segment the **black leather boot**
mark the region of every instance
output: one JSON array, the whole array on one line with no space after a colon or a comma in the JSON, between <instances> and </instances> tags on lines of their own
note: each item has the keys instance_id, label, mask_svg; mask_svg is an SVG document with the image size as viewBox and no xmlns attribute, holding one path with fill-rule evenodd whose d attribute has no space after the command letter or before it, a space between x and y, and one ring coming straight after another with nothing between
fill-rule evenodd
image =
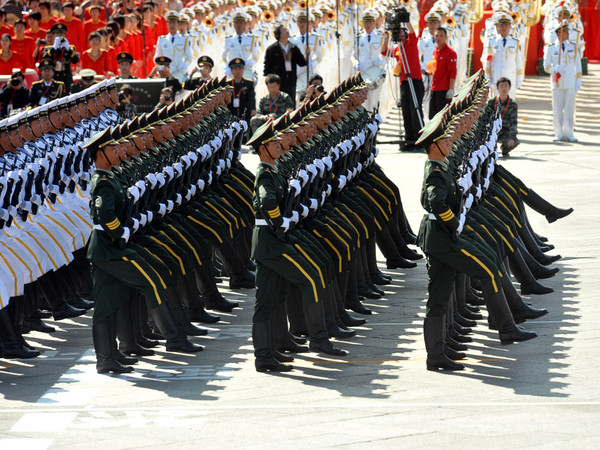
<instances>
[{"instance_id":1,"label":"black leather boot","mask_svg":"<svg viewBox=\"0 0 600 450\"><path fill-rule=\"evenodd\" d=\"M216 310L222 312L232 312L234 308L239 307L238 302L231 302L225 299L219 292L214 280L206 270L202 269L199 269L195 271L198 286L200 287L206 308Z\"/></svg>"},{"instance_id":2,"label":"black leather boot","mask_svg":"<svg viewBox=\"0 0 600 450\"><path fill-rule=\"evenodd\" d=\"M427 370L433 371L438 370L449 370L451 371L464 370L464 365L455 362L447 357L445 353L445 347L443 334L446 326L445 316L425 318L424 323L424 337L427 354L427 359L426 364Z\"/></svg>"},{"instance_id":3,"label":"black leather boot","mask_svg":"<svg viewBox=\"0 0 600 450\"><path fill-rule=\"evenodd\" d=\"M292 335L300 336L308 334L302 303L302 300L299 288L296 286L290 286L286 292L286 296L285 305L287 316L289 320L289 330Z\"/></svg>"},{"instance_id":4,"label":"black leather boot","mask_svg":"<svg viewBox=\"0 0 600 450\"><path fill-rule=\"evenodd\" d=\"M340 317L337 314L337 306L334 299L333 295L331 283L326 289L322 298L324 308L325 318L328 336L343 339L352 337L356 335L356 331L342 328L338 322Z\"/></svg>"},{"instance_id":5,"label":"black leather boot","mask_svg":"<svg viewBox=\"0 0 600 450\"><path fill-rule=\"evenodd\" d=\"M272 348L270 324L268 320L252 324L252 339L254 348L255 362L255 367L257 372L266 372L270 371L277 372L287 372L292 370L293 366L283 364L274 357Z\"/></svg>"},{"instance_id":6,"label":"black leather boot","mask_svg":"<svg viewBox=\"0 0 600 450\"><path fill-rule=\"evenodd\" d=\"M346 356L348 353L344 350L334 347L328 337L324 311L322 303L317 303L303 304L310 340L309 349L314 352L335 356Z\"/></svg>"},{"instance_id":7,"label":"black leather boot","mask_svg":"<svg viewBox=\"0 0 600 450\"><path fill-rule=\"evenodd\" d=\"M490 292L486 293L486 301L490 318L492 319L499 331L499 337L502 345L510 344L514 342L530 340L538 336L535 332L527 331L517 326L514 320L510 309L501 287L496 293Z\"/></svg>"},{"instance_id":8,"label":"black leather boot","mask_svg":"<svg viewBox=\"0 0 600 450\"><path fill-rule=\"evenodd\" d=\"M395 269L400 268L405 269L417 267L417 264L407 260L400 255L392 238L387 228L383 226L382 230L377 232L376 237L376 241L377 245L386 259L386 265L388 269Z\"/></svg>"},{"instance_id":9,"label":"black leather boot","mask_svg":"<svg viewBox=\"0 0 600 450\"><path fill-rule=\"evenodd\" d=\"M223 243L216 250L218 255L230 276L230 289L255 289L255 277L253 273L248 270L240 257L233 247L227 243Z\"/></svg>"},{"instance_id":10,"label":"black leather boot","mask_svg":"<svg viewBox=\"0 0 600 450\"><path fill-rule=\"evenodd\" d=\"M532 294L541 295L554 292L553 288L546 287L537 282L537 281L529 269L518 248L514 252L508 255L508 259L511 271L520 284L521 292L522 295L528 295Z\"/></svg>"},{"instance_id":11,"label":"black leather boot","mask_svg":"<svg viewBox=\"0 0 600 450\"><path fill-rule=\"evenodd\" d=\"M573 208L563 209L557 208L541 197L534 191L530 189L527 195L522 195L523 202L539 213L545 216L546 220L550 223L567 216L573 212Z\"/></svg>"},{"instance_id":12,"label":"black leather boot","mask_svg":"<svg viewBox=\"0 0 600 450\"><path fill-rule=\"evenodd\" d=\"M466 319L475 320L482 320L483 316L480 314L471 310L466 303L467 280L467 276L463 273L459 273L456 277L455 282L455 286L454 293L455 291L456 308L460 315Z\"/></svg>"},{"instance_id":13,"label":"black leather boot","mask_svg":"<svg viewBox=\"0 0 600 450\"><path fill-rule=\"evenodd\" d=\"M542 252L537 244L531 235L526 227L522 227L518 229L519 237L525 246L528 252L542 265L546 266L556 261L562 257L559 255L549 256Z\"/></svg>"},{"instance_id":14,"label":"black leather boot","mask_svg":"<svg viewBox=\"0 0 600 450\"><path fill-rule=\"evenodd\" d=\"M114 352L113 348L116 348L116 342L113 338L111 329L112 323L92 324L92 331L94 347L97 361L96 367L98 373L107 373L111 372L116 373L128 373L133 371L132 367L124 365L114 359L113 352Z\"/></svg>"},{"instance_id":15,"label":"black leather boot","mask_svg":"<svg viewBox=\"0 0 600 450\"><path fill-rule=\"evenodd\" d=\"M204 302L202 297L200 294L200 290L196 283L196 276L195 271L176 278L177 287L179 292L182 293L182 299L188 319L192 322L197 322L213 324L219 321L221 317L208 313L204 308Z\"/></svg>"},{"instance_id":16,"label":"black leather boot","mask_svg":"<svg viewBox=\"0 0 600 450\"><path fill-rule=\"evenodd\" d=\"M15 307L10 304L16 301L22 301L22 298L13 298L7 306L0 310L0 342L2 349L3 357L7 358L24 359L28 359L36 357L40 355L39 351L29 348L24 341L21 335L18 334L14 326L14 321L11 316L11 312Z\"/></svg>"},{"instance_id":17,"label":"black leather boot","mask_svg":"<svg viewBox=\"0 0 600 450\"><path fill-rule=\"evenodd\" d=\"M287 319L285 313L282 302L271 314L268 321L271 328L271 336L272 354L280 363L289 363L294 361L293 357L283 353L284 350L281 347L283 343L287 343L288 337Z\"/></svg>"},{"instance_id":18,"label":"black leather boot","mask_svg":"<svg viewBox=\"0 0 600 450\"><path fill-rule=\"evenodd\" d=\"M207 330L192 325L187 318L180 299L181 298L175 287L169 287L166 292L166 299L169 309L177 327L189 336L203 336L207 334Z\"/></svg>"},{"instance_id":19,"label":"black leather boot","mask_svg":"<svg viewBox=\"0 0 600 450\"><path fill-rule=\"evenodd\" d=\"M133 320L131 312L131 308L137 308L137 304L133 300L126 304L122 304L116 313L116 329L119 342L119 350L124 354L129 356L133 355L142 356L150 356L156 354L153 350L144 347L138 344L135 338Z\"/></svg>"},{"instance_id":20,"label":"black leather boot","mask_svg":"<svg viewBox=\"0 0 600 450\"><path fill-rule=\"evenodd\" d=\"M148 316L145 301L142 295L139 293L132 298L131 316L133 333L134 333L135 341L141 346L147 348L153 348L158 346L159 344L158 340L149 339L143 334L142 329L143 325L147 326Z\"/></svg>"},{"instance_id":21,"label":"black leather boot","mask_svg":"<svg viewBox=\"0 0 600 450\"><path fill-rule=\"evenodd\" d=\"M58 279L53 272L49 272L38 278L37 283L53 314L54 320L61 320L67 318L73 318L85 314L85 309L75 308L65 302L57 289L59 285Z\"/></svg>"},{"instance_id":22,"label":"black leather boot","mask_svg":"<svg viewBox=\"0 0 600 450\"><path fill-rule=\"evenodd\" d=\"M524 260L532 274L537 280L550 278L554 276L559 272L559 268L552 268L546 267L538 262L535 258L528 253L524 245L517 239L517 246Z\"/></svg>"},{"instance_id":23,"label":"black leather boot","mask_svg":"<svg viewBox=\"0 0 600 450\"><path fill-rule=\"evenodd\" d=\"M366 240L365 244L366 250L366 257L369 270L369 275L372 282L376 285L386 285L391 283L391 277L383 274L379 269L377 265L376 247L376 243L375 238L371 237L372 238Z\"/></svg>"},{"instance_id":24,"label":"black leather boot","mask_svg":"<svg viewBox=\"0 0 600 450\"><path fill-rule=\"evenodd\" d=\"M187 353L194 353L202 351L204 347L189 342L185 333L177 327L177 326L165 301L158 306L150 310L156 325L158 326L163 336L167 339L166 344L166 349L169 351L179 351Z\"/></svg>"},{"instance_id":25,"label":"black leather boot","mask_svg":"<svg viewBox=\"0 0 600 450\"><path fill-rule=\"evenodd\" d=\"M350 309L356 313L364 315L368 315L372 314L372 311L361 303L358 296L357 277L358 261L352 260L350 263L350 269L348 278L348 282L346 290L346 295L344 301L346 309Z\"/></svg>"},{"instance_id":26,"label":"black leather boot","mask_svg":"<svg viewBox=\"0 0 600 450\"><path fill-rule=\"evenodd\" d=\"M520 297L513 284L507 278L509 277L503 277L502 282L502 289L504 292L505 297L516 323L521 323L528 319L535 319L544 316L549 312L545 309L537 309L530 306Z\"/></svg>"},{"instance_id":27,"label":"black leather boot","mask_svg":"<svg viewBox=\"0 0 600 450\"><path fill-rule=\"evenodd\" d=\"M411 261L422 259L423 257L422 255L409 248L403 236L398 229L395 221L392 220L386 225L389 231L391 236L395 243L398 251L402 257L408 260L413 260Z\"/></svg>"}]
</instances>

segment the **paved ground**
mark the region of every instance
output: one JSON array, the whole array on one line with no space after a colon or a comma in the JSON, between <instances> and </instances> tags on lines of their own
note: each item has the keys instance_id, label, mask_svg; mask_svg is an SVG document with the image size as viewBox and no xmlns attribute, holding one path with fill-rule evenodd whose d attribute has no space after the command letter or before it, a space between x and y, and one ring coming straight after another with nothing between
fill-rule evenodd
<instances>
[{"instance_id":1,"label":"paved ground","mask_svg":"<svg viewBox=\"0 0 600 450\"><path fill-rule=\"evenodd\" d=\"M578 98L577 144L552 144L550 96L548 78L528 77L519 100L522 145L504 165L556 205L575 207L575 214L549 226L540 215L529 215L536 231L548 237L563 257L557 264L561 273L544 283L556 289L554 294L529 299L537 306L548 308L551 314L526 325L540 336L526 343L503 347L482 322L476 330L464 373L450 374L426 372L421 327L426 294L426 272L422 260L418 268L404 272L383 270L394 277L384 300L368 303L375 313L354 339L338 344L351 352L346 360L329 360L310 355L297 357L295 372L277 376L254 372L249 326L253 302L253 291L224 292L244 306L233 314L222 314L223 321L211 329L208 338L196 338L207 350L195 356L162 352L139 363L134 374L123 376L96 375L88 316L53 324L60 330L52 335L32 333L26 338L43 352L41 357L31 361L0 361L0 449L95 448L267 448L420 448L437 446L460 448L599 448L600 390L599 381L600 308L596 297L600 289L600 214L599 210L600 164L597 142L600 137L600 67L592 65L593 75L584 79L584 87ZM417 227L422 213L418 202L424 154L400 154L394 146L383 146L378 160L400 187L413 227ZM382 139L398 131L386 126ZM245 156L249 166L256 164L251 154Z\"/></svg>"}]
</instances>

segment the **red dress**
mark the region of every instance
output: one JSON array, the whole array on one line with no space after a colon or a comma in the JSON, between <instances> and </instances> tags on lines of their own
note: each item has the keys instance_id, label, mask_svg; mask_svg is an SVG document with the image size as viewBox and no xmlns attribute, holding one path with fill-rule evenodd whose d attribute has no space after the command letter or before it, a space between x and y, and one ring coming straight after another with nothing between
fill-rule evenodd
<instances>
[{"instance_id":1,"label":"red dress","mask_svg":"<svg viewBox=\"0 0 600 450\"><path fill-rule=\"evenodd\" d=\"M29 28L23 33L27 36L33 38L34 42L38 39L46 39L46 31L39 29L38 31L34 32ZM49 43L52 44L54 43Z\"/></svg>"},{"instance_id":2,"label":"red dress","mask_svg":"<svg viewBox=\"0 0 600 450\"><path fill-rule=\"evenodd\" d=\"M31 68L35 68L33 57L33 54L36 48L34 39L30 37L26 36L21 39L14 37L12 38L11 47L14 53L24 60L26 67Z\"/></svg>"},{"instance_id":3,"label":"red dress","mask_svg":"<svg viewBox=\"0 0 600 450\"><path fill-rule=\"evenodd\" d=\"M25 61L11 50L10 52L10 56L6 58L0 56L0 75L10 75L13 73L13 69L21 70L24 74L26 64Z\"/></svg>"},{"instance_id":4,"label":"red dress","mask_svg":"<svg viewBox=\"0 0 600 450\"><path fill-rule=\"evenodd\" d=\"M82 69L92 69L99 75L105 75L109 69L108 53L105 49L100 49L100 54L95 57L91 54L91 48L81 55L81 65Z\"/></svg>"},{"instance_id":5,"label":"red dress","mask_svg":"<svg viewBox=\"0 0 600 450\"><path fill-rule=\"evenodd\" d=\"M57 19L51 17L46 21L45 22L42 20L39 25L42 30L47 31L51 29L54 24L58 23Z\"/></svg>"},{"instance_id":6,"label":"red dress","mask_svg":"<svg viewBox=\"0 0 600 450\"><path fill-rule=\"evenodd\" d=\"M5 26L0 27L0 37L4 34L8 34L11 36L13 36L14 32L13 31L13 27L8 25L3 25Z\"/></svg>"},{"instance_id":7,"label":"red dress","mask_svg":"<svg viewBox=\"0 0 600 450\"><path fill-rule=\"evenodd\" d=\"M68 21L64 18L59 19L60 23L63 23L67 28L66 37L70 44L71 45L75 46L77 52L82 53L87 47L86 36L84 35L83 24L80 19L74 17L72 20Z\"/></svg>"},{"instance_id":8,"label":"red dress","mask_svg":"<svg viewBox=\"0 0 600 450\"><path fill-rule=\"evenodd\" d=\"M106 26L106 22L101 20L97 22L93 22L92 20L88 20L86 21L85 21L83 26L84 30L84 35L85 35L87 39L91 33L97 30ZM85 43L85 49L89 48L89 45L87 41Z\"/></svg>"}]
</instances>

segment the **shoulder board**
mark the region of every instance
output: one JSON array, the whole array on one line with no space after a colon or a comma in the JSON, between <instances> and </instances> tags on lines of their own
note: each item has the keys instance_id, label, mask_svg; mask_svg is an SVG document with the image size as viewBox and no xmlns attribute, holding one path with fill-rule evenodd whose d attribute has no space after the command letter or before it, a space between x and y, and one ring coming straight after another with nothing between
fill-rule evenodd
<instances>
[{"instance_id":1,"label":"shoulder board","mask_svg":"<svg viewBox=\"0 0 600 450\"><path fill-rule=\"evenodd\" d=\"M243 81L252 82L250 83L254 84L254 81L250 79L246 78L243 78Z\"/></svg>"},{"instance_id":2,"label":"shoulder board","mask_svg":"<svg viewBox=\"0 0 600 450\"><path fill-rule=\"evenodd\" d=\"M32 88L34 85L38 85L42 84L43 81L41 80L37 80L39 81L34 81L32 84Z\"/></svg>"}]
</instances>

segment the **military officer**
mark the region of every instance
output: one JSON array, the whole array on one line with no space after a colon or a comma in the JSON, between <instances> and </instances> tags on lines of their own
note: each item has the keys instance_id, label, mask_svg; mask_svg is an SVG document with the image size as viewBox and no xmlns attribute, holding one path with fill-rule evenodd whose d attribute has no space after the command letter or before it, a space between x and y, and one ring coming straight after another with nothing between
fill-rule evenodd
<instances>
[{"instance_id":1,"label":"military officer","mask_svg":"<svg viewBox=\"0 0 600 450\"><path fill-rule=\"evenodd\" d=\"M119 71L119 75L115 78L120 79L137 79L137 76L132 75L131 70L134 60L133 56L129 53L125 52L122 52L117 55L117 60Z\"/></svg>"},{"instance_id":2,"label":"military officer","mask_svg":"<svg viewBox=\"0 0 600 450\"><path fill-rule=\"evenodd\" d=\"M179 14L174 11L168 11L165 17L168 25L169 33L158 38L154 59L162 56L167 57L172 61L170 69L172 75L182 83L185 81L188 75L188 69L192 61L192 42L188 37L181 35L178 31L178 24Z\"/></svg>"},{"instance_id":3,"label":"military officer","mask_svg":"<svg viewBox=\"0 0 600 450\"><path fill-rule=\"evenodd\" d=\"M578 142L573 133L575 100L576 94L581 87L582 77L581 55L578 49L577 44L568 40L568 31L569 23L566 19L557 25L555 29L558 39L550 45L546 46L544 54L544 68L551 76L554 134L555 132L555 141Z\"/></svg>"},{"instance_id":4,"label":"military officer","mask_svg":"<svg viewBox=\"0 0 600 450\"><path fill-rule=\"evenodd\" d=\"M495 14L494 20L496 25L497 35L490 37L487 44L482 52L481 61L484 68L486 77L489 81L495 95L498 95L496 84L499 78L505 77L511 80L511 89L509 94L511 98L515 98L516 92L521 86L524 76L523 57L518 39L510 35L513 19L508 13L501 12Z\"/></svg>"},{"instance_id":5,"label":"military officer","mask_svg":"<svg viewBox=\"0 0 600 450\"><path fill-rule=\"evenodd\" d=\"M296 22L299 31L298 35L291 37L290 41L298 47L307 61L307 66L298 67L297 74L297 78L296 91L304 91L307 87L308 81L311 76L318 72L318 68L322 60L324 52L324 43L322 38L318 33L314 31L313 26L314 16L308 16L306 10L300 10L296 16ZM310 48L310 55L307 59L306 52L306 48Z\"/></svg>"},{"instance_id":6,"label":"military officer","mask_svg":"<svg viewBox=\"0 0 600 450\"><path fill-rule=\"evenodd\" d=\"M69 44L65 36L67 29L66 25L62 23L55 23L50 30L50 34L55 37L53 45L44 47L42 54L42 59L50 59L54 65L54 78L64 83L66 93L70 93L73 81L71 65L79 62L79 57L74 46Z\"/></svg>"},{"instance_id":7,"label":"military officer","mask_svg":"<svg viewBox=\"0 0 600 450\"><path fill-rule=\"evenodd\" d=\"M247 14L240 10L235 13L232 18L233 22L234 34L225 38L225 46L222 55L222 62L225 67L225 72L227 76L231 76L231 72L228 63L232 60L236 58L244 59L247 69L255 73L256 72L255 65L258 60L258 45L254 36L246 32L246 27L249 19ZM253 79L257 78L253 75Z\"/></svg>"},{"instance_id":8,"label":"military officer","mask_svg":"<svg viewBox=\"0 0 600 450\"><path fill-rule=\"evenodd\" d=\"M243 77L245 65L245 61L240 58L236 58L230 61L229 66L232 74L232 78L226 81L232 85L232 96L231 103L227 106L233 115L239 119L242 119L249 123L251 117L256 114L256 103L254 85L254 81Z\"/></svg>"},{"instance_id":9,"label":"military officer","mask_svg":"<svg viewBox=\"0 0 600 450\"><path fill-rule=\"evenodd\" d=\"M367 9L362 15L362 30L357 40L358 44L354 51L353 58L355 69L363 74L363 78L368 77L370 84L368 96L364 106L368 110L372 109L379 103L379 95L381 87L381 78L384 73L385 60L381 54L381 46L383 38L383 34L379 30L375 28L375 14L373 10Z\"/></svg>"},{"instance_id":10,"label":"military officer","mask_svg":"<svg viewBox=\"0 0 600 450\"><path fill-rule=\"evenodd\" d=\"M49 59L44 59L39 63L39 68L41 72L42 79L33 83L31 87L30 97L32 106L38 106L43 105L52 100L62 97L66 94L65 84L61 81L55 81L54 74L55 65L53 61Z\"/></svg>"},{"instance_id":11,"label":"military officer","mask_svg":"<svg viewBox=\"0 0 600 450\"><path fill-rule=\"evenodd\" d=\"M421 37L419 39L418 46L424 85L424 94L423 103L424 117L429 117L429 103L431 94L432 71L430 66L433 60L433 53L436 47L435 39L434 38L435 32L440 26L441 17L435 11L430 11L425 17L427 27L423 29Z\"/></svg>"}]
</instances>

